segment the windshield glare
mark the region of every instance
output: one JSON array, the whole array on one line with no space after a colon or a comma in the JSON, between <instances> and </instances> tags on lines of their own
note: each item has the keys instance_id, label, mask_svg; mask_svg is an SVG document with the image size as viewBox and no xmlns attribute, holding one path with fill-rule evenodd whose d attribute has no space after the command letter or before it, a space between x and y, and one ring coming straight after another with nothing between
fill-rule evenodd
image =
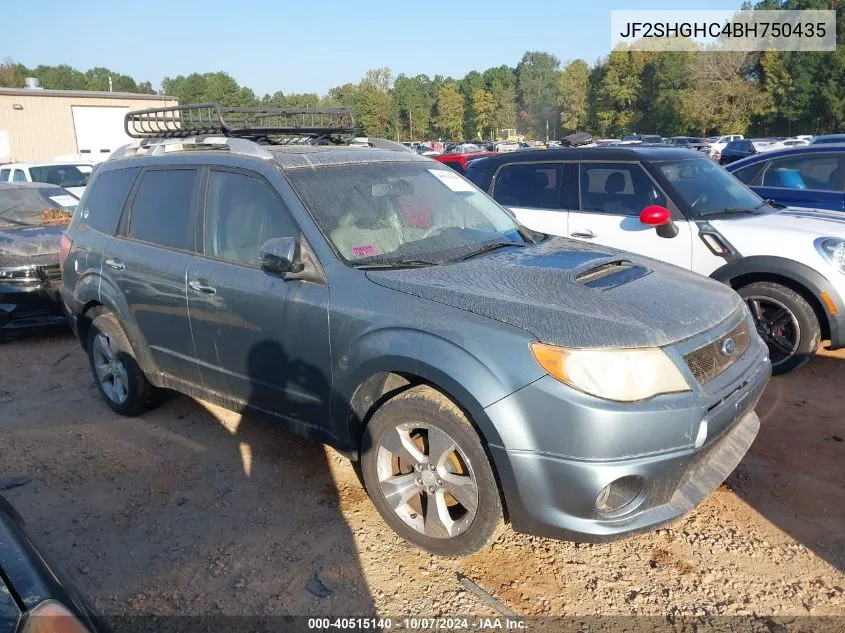
<instances>
[{"instance_id":1,"label":"windshield glare","mask_svg":"<svg viewBox=\"0 0 845 633\"><path fill-rule=\"evenodd\" d=\"M516 224L504 209L466 180L447 167L427 162L375 162L327 167L288 170L286 175L320 229L343 259L354 264L373 262L397 263L414 260L436 263L463 256L481 247L497 242L524 243Z\"/></svg>"},{"instance_id":2,"label":"windshield glare","mask_svg":"<svg viewBox=\"0 0 845 633\"><path fill-rule=\"evenodd\" d=\"M28 168L33 182L41 182L53 184L64 188L71 187L85 187L93 170L92 165L48 165Z\"/></svg>"},{"instance_id":3,"label":"windshield glare","mask_svg":"<svg viewBox=\"0 0 845 633\"><path fill-rule=\"evenodd\" d=\"M670 161L655 164L660 172L695 213L700 216L734 210L756 209L763 205L763 200L733 176L711 160L704 158L688 160Z\"/></svg>"},{"instance_id":4,"label":"windshield glare","mask_svg":"<svg viewBox=\"0 0 845 633\"><path fill-rule=\"evenodd\" d=\"M55 224L68 224L78 201L75 197L62 189L49 187L41 188L27 187L0 188L0 224L33 226Z\"/></svg>"}]
</instances>

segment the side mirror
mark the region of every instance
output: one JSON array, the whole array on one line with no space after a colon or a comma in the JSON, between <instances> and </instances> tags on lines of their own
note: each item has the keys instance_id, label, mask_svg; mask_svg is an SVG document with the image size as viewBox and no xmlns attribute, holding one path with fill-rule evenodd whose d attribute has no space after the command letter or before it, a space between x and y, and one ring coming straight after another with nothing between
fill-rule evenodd
<instances>
[{"instance_id":1,"label":"side mirror","mask_svg":"<svg viewBox=\"0 0 845 633\"><path fill-rule=\"evenodd\" d=\"M293 237L285 237L281 238L274 238L267 241L260 247L259 260L261 268L266 272L274 274L283 275L287 273L294 273L301 272L303 268L303 264L296 261L297 245L297 239Z\"/></svg>"},{"instance_id":2,"label":"side mirror","mask_svg":"<svg viewBox=\"0 0 845 633\"><path fill-rule=\"evenodd\" d=\"M665 207L658 205L649 205L642 210L639 217L641 223L647 226L655 226L658 236L665 238L672 238L678 235L679 230L676 224L672 220L670 211Z\"/></svg>"}]
</instances>

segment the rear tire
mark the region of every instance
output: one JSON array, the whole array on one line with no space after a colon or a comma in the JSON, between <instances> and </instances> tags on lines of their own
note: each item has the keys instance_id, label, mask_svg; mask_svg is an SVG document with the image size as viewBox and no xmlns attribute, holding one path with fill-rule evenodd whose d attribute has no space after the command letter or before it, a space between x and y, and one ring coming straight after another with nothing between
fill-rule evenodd
<instances>
[{"instance_id":1,"label":"rear tire","mask_svg":"<svg viewBox=\"0 0 845 633\"><path fill-rule=\"evenodd\" d=\"M443 394L428 386L417 386L402 392L386 402L376 411L366 429L362 442L361 467L366 488L374 504L387 523L406 541L431 553L449 558L471 554L489 542L504 517L497 484L487 455L477 433L461 410Z\"/></svg>"},{"instance_id":2,"label":"rear tire","mask_svg":"<svg viewBox=\"0 0 845 633\"><path fill-rule=\"evenodd\" d=\"M90 366L97 386L104 400L116 412L125 416L136 416L153 407L157 402L158 391L149 383L137 361L133 350L116 316L111 313L104 313L95 317L89 327L86 343Z\"/></svg>"},{"instance_id":3,"label":"rear tire","mask_svg":"<svg viewBox=\"0 0 845 633\"><path fill-rule=\"evenodd\" d=\"M818 318L812 307L804 297L789 287L774 282L756 282L740 288L737 291L745 301L752 313L759 333L768 346L774 374L785 374L806 364L815 354L820 344L821 330Z\"/></svg>"}]
</instances>

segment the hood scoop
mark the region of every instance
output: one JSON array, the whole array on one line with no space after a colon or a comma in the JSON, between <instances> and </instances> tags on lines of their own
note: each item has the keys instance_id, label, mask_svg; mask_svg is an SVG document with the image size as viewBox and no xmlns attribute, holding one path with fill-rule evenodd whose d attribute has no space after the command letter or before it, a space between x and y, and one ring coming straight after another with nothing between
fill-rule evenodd
<instances>
[{"instance_id":1,"label":"hood scoop","mask_svg":"<svg viewBox=\"0 0 845 633\"><path fill-rule=\"evenodd\" d=\"M604 261L574 272L574 280L590 288L604 291L620 286L650 274L651 270L629 260L619 259L608 261Z\"/></svg>"}]
</instances>

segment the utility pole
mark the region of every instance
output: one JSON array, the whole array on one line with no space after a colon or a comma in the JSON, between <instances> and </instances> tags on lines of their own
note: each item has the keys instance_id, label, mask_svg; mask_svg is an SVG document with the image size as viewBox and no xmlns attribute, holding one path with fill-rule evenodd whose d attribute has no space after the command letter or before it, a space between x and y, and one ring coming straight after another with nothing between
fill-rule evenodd
<instances>
[{"instance_id":1,"label":"utility pole","mask_svg":"<svg viewBox=\"0 0 845 633\"><path fill-rule=\"evenodd\" d=\"M108 79L108 91L112 93L113 89L112 76L109 76Z\"/></svg>"},{"instance_id":2,"label":"utility pole","mask_svg":"<svg viewBox=\"0 0 845 633\"><path fill-rule=\"evenodd\" d=\"M413 131L412 114L412 110L409 106L408 115L409 113L409 127L410 141L413 142L414 138Z\"/></svg>"}]
</instances>

